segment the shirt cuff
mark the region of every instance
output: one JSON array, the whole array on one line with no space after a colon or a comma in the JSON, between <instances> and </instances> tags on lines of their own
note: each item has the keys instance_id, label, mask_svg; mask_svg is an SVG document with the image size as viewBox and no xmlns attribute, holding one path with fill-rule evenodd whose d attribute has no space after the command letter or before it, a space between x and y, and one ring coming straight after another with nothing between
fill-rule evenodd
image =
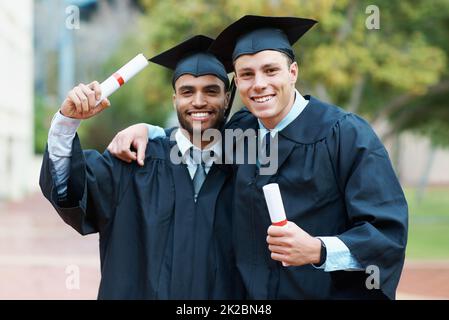
<instances>
[{"instance_id":1,"label":"shirt cuff","mask_svg":"<svg viewBox=\"0 0 449 320\"><path fill-rule=\"evenodd\" d=\"M148 138L151 139L155 139L159 137L165 137L166 135L165 131L162 127L156 126L149 124L147 124L148 132Z\"/></svg>"},{"instance_id":2,"label":"shirt cuff","mask_svg":"<svg viewBox=\"0 0 449 320\"><path fill-rule=\"evenodd\" d=\"M63 115L58 111L54 116L52 120L51 125L48 136L48 151L50 156L65 157L70 157L72 144L74 138L81 121L79 119L75 119L69 118Z\"/></svg>"},{"instance_id":3,"label":"shirt cuff","mask_svg":"<svg viewBox=\"0 0 449 320\"><path fill-rule=\"evenodd\" d=\"M341 270L350 271L363 270L361 265L351 253L348 247L337 237L316 237L323 241L326 247L327 254L325 262L319 267L313 266L318 269L322 269L326 272L336 271Z\"/></svg>"},{"instance_id":4,"label":"shirt cuff","mask_svg":"<svg viewBox=\"0 0 449 320\"><path fill-rule=\"evenodd\" d=\"M82 120L70 118L63 115L62 115L60 111L58 111L54 116L51 123L51 129L50 129L54 134L63 135L74 135L76 132Z\"/></svg>"}]
</instances>

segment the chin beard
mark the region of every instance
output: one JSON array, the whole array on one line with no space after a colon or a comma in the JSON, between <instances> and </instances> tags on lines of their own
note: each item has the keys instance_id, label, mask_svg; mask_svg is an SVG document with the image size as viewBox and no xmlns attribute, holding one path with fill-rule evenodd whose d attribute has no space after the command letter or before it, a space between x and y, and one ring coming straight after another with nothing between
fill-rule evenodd
<instances>
[{"instance_id":1,"label":"chin beard","mask_svg":"<svg viewBox=\"0 0 449 320\"><path fill-rule=\"evenodd\" d=\"M177 114L179 123L181 128L185 129L189 134L191 136L193 135L194 131L198 130L199 129L193 127L191 123L187 121L183 115L177 109ZM215 121L212 123L210 128L213 129L222 130L223 127L225 123L225 110L221 109L218 111L218 115ZM202 134L206 129L202 127L200 128Z\"/></svg>"}]
</instances>

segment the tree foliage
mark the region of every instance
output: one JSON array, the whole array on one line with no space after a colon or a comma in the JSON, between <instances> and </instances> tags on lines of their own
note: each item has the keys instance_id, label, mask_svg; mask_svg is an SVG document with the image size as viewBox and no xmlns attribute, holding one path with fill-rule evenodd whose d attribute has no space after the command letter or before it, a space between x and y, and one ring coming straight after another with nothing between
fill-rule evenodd
<instances>
[{"instance_id":1,"label":"tree foliage","mask_svg":"<svg viewBox=\"0 0 449 320\"><path fill-rule=\"evenodd\" d=\"M449 144L449 110L448 106L449 90L448 56L449 52L449 0L388 1L322 0L309 1L305 0L216 0L161 1L151 0L140 0L144 12L138 23L138 27L115 54L109 60L104 68L104 76L108 75L138 52L142 52L150 57L193 35L200 33L214 37L227 25L245 14L309 17L320 21L295 45L300 73L297 87L304 94L312 94L360 114L375 124L390 121L389 130L384 137L406 130L414 130L430 136L434 142L444 145ZM117 130L137 122L163 124L172 108L171 73L160 66L152 65L111 97L112 107L84 128L92 146L104 147ZM374 3L380 10L380 29L369 30L364 23L369 15L364 10Z\"/></svg>"}]
</instances>

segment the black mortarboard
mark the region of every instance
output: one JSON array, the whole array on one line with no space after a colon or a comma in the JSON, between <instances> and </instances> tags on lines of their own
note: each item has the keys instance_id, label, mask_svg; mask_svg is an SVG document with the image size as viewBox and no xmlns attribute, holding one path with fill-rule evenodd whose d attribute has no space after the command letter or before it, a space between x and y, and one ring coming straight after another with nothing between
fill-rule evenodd
<instances>
[{"instance_id":1,"label":"black mortarboard","mask_svg":"<svg viewBox=\"0 0 449 320\"><path fill-rule=\"evenodd\" d=\"M317 22L311 19L291 17L278 17L262 16L246 15L230 25L222 31L210 47L210 51L220 59L228 70L233 70L233 63L240 55L247 54L254 54L264 50L276 50L284 53L294 60L295 58L293 50L291 46Z\"/></svg>"},{"instance_id":2,"label":"black mortarboard","mask_svg":"<svg viewBox=\"0 0 449 320\"><path fill-rule=\"evenodd\" d=\"M213 39L203 35L197 35L177 45L176 46L149 59L150 61L168 68L174 70L172 81L173 89L177 79L184 74L190 74L197 77L204 75L215 75L225 83L225 88L229 88L229 81L226 70L222 63L212 54L207 51L213 41ZM229 71L232 71L232 67Z\"/></svg>"}]
</instances>

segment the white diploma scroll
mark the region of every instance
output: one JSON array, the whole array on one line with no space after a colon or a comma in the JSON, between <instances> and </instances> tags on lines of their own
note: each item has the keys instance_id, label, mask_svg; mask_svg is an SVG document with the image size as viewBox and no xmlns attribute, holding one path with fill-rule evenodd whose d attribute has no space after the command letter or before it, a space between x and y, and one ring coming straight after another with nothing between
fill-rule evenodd
<instances>
[{"instance_id":1,"label":"white diploma scroll","mask_svg":"<svg viewBox=\"0 0 449 320\"><path fill-rule=\"evenodd\" d=\"M279 186L277 183L273 183L263 186L263 190L268 209L272 225L280 226L284 226L287 222L285 211L283 204ZM286 263L282 261L282 265L285 267L290 266Z\"/></svg>"},{"instance_id":2,"label":"white diploma scroll","mask_svg":"<svg viewBox=\"0 0 449 320\"><path fill-rule=\"evenodd\" d=\"M271 221L273 225L282 226L286 224L287 222L286 216L279 187L277 183L271 183L263 187L263 190L269 213L270 215Z\"/></svg>"},{"instance_id":3,"label":"white diploma scroll","mask_svg":"<svg viewBox=\"0 0 449 320\"><path fill-rule=\"evenodd\" d=\"M139 54L131 60L100 84L101 90L101 97L99 101L98 100L96 106L104 99L109 97L113 93L148 65L148 60L143 54Z\"/></svg>"}]
</instances>

